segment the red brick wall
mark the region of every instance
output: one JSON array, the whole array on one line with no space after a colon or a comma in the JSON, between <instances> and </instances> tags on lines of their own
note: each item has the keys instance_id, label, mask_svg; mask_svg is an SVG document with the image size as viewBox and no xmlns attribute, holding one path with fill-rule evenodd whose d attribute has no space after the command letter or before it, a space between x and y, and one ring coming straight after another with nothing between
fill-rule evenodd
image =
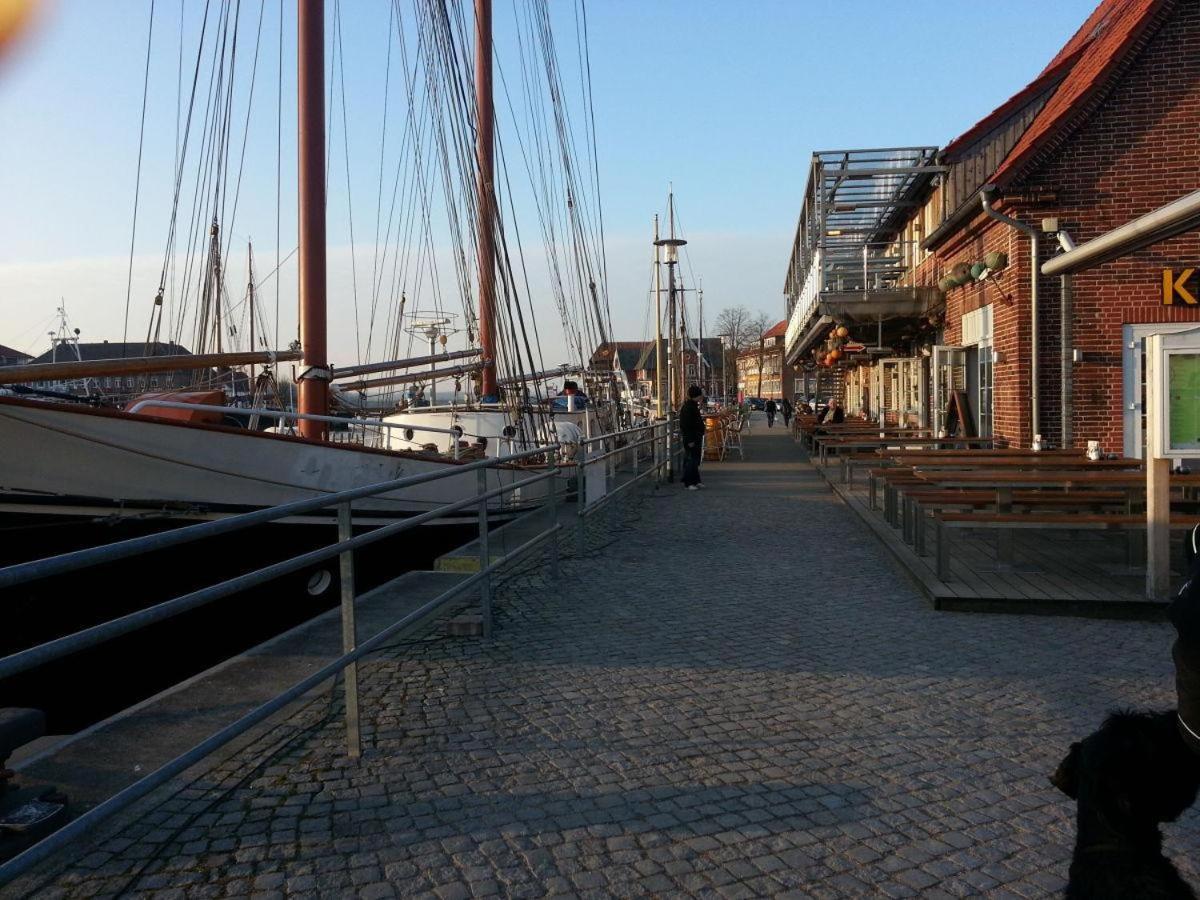
<instances>
[{"instance_id":1,"label":"red brick wall","mask_svg":"<svg viewBox=\"0 0 1200 900\"><path fill-rule=\"evenodd\" d=\"M1082 126L1006 192L1015 195L1033 188L1058 192L1054 205L1005 204L1005 212L1038 228L1043 217L1054 216L1079 244L1200 188L1200 4L1180 1ZM1074 445L1098 438L1106 451L1119 452L1123 449L1122 371L1122 325L1134 323L1200 321L1200 309L1161 306L1161 269L1200 263L1200 234L1193 232L1074 277L1073 347L1084 352L1083 362L1073 365L1072 428ZM994 305L994 345L1004 359L995 366L995 433L1027 447L1031 436L1029 360L1030 332L1029 241L1006 226L980 218L963 235L937 252L944 265L975 260L991 249L1005 249L1011 262L1001 284L1016 297L1011 307L1001 303L992 286L967 286L949 292L945 340L954 344L961 336L960 316L981 303L983 292ZM1055 443L1060 435L1060 281L1043 277L1039 283L1039 346L1040 432ZM1054 237L1047 235L1042 240L1042 261L1058 251Z\"/></svg>"}]
</instances>

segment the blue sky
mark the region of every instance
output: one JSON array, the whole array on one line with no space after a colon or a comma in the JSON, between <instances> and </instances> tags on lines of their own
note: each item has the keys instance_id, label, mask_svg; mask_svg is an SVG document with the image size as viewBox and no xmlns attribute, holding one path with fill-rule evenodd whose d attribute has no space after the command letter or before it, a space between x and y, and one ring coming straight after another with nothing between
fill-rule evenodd
<instances>
[{"instance_id":1,"label":"blue sky","mask_svg":"<svg viewBox=\"0 0 1200 900\"><path fill-rule=\"evenodd\" d=\"M812 150L946 143L1034 77L1094 7L1094 0L1004 0L1003 7L964 0L790 0L591 0L588 9L601 179L609 251L610 295L618 338L645 337L650 225L673 182L692 270L704 280L706 313L737 303L783 317L781 287ZM32 34L0 68L0 197L0 342L33 351L44 347L46 326L61 296L86 338L121 337L150 0L60 0L48 5ZM157 0L130 331L142 335L165 243L175 142L175 101L180 0ZM359 257L372 241L388 7L385 0L343 0L354 217ZM249 135L237 239L253 236L260 271L275 264L275 109L279 0L265 0L259 77ZM330 191L331 303L345 308L350 287L344 163L335 159ZM284 254L294 245L294 218L287 207L294 153L293 3L284 0ZM511 50L512 0L496 0L497 42L501 66ZM353 326L348 315L333 327L333 354L342 361L356 353ZM293 328L294 280L286 268L280 280L285 335ZM200 0L183 0L187 36L199 22ZM247 40L252 39L260 3L243 0ZM548 365L560 361L561 340L546 337ZM572 29L566 0L553 0L560 25ZM548 298L534 297L540 318L557 317ZM241 283L244 261L230 259L231 281Z\"/></svg>"}]
</instances>

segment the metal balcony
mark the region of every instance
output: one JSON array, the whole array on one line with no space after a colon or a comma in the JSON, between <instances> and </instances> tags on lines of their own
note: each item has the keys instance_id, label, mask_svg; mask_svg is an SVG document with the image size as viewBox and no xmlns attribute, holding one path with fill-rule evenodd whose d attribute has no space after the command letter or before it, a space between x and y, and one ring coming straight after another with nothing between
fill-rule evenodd
<instances>
[{"instance_id":1,"label":"metal balcony","mask_svg":"<svg viewBox=\"0 0 1200 900\"><path fill-rule=\"evenodd\" d=\"M933 177L946 169L936 163L936 146L934 147L825 151L814 154L785 287L789 305L789 323L785 344L786 360L793 362L820 338L834 320L853 326L872 322L881 336L884 321L921 315L940 299L936 290L902 285L917 247L896 239Z\"/></svg>"}]
</instances>

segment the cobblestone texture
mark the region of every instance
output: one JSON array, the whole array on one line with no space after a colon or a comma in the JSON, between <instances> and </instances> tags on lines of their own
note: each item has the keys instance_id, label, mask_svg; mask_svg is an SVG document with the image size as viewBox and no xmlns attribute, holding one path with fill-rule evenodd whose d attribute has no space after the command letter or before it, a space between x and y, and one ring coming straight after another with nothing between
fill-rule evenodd
<instances>
[{"instance_id":1,"label":"cobblestone texture","mask_svg":"<svg viewBox=\"0 0 1200 900\"><path fill-rule=\"evenodd\" d=\"M648 895L843 897L1035 897L1061 892L1073 837L1073 806L1045 780L1072 739L1092 729L1111 708L1172 706L1171 631L1164 625L933 612L851 515L802 462L783 433L757 423L744 462L706 466L707 491L685 492L674 486L628 504L592 528L593 554L580 560L564 556L561 583L533 567L499 587L496 636L490 643L436 636L406 642L362 666L365 756L355 765L344 758L337 693L308 707L173 795L163 795L42 882L40 896L272 897L285 895L437 898ZM1167 849L1192 883L1200 883L1200 817L1193 811L1167 830Z\"/></svg>"}]
</instances>

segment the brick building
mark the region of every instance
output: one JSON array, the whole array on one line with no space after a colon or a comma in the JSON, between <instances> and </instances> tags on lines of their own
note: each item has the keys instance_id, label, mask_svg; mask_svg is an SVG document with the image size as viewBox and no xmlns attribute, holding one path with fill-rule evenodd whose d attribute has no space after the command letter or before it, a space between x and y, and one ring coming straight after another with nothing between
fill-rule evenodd
<instances>
[{"instance_id":1,"label":"brick building","mask_svg":"<svg viewBox=\"0 0 1200 900\"><path fill-rule=\"evenodd\" d=\"M1035 321L1030 235L986 213L981 193L986 191L991 209L1030 228L1038 237L1037 269L1065 246L1085 242L1196 190L1200 159L1200 5L1186 0L1105 0L1031 83L929 159L909 162L910 177L888 186L896 215L876 226L862 244L864 256L886 255L893 263L892 273L861 288L878 292L880 340L877 356L845 354L834 363L847 374L847 404L886 418L944 425L949 396L962 397L977 432L991 432L1015 445L1029 446L1035 431L1051 443L1078 446L1097 438L1106 451L1142 455L1144 338L1152 332L1200 325L1200 305L1164 287L1163 270L1180 274L1200 262L1200 236L1194 230L1068 279L1038 277ZM835 312L812 336L813 320L797 325L804 256L795 252L789 275L789 356L798 357L803 336L816 348L840 322ZM870 337L851 321L852 340Z\"/></svg>"},{"instance_id":2,"label":"brick building","mask_svg":"<svg viewBox=\"0 0 1200 900\"><path fill-rule=\"evenodd\" d=\"M782 320L763 334L759 342L738 351L736 358L737 374L737 391L744 397L759 397L778 400L786 396L790 399L803 390L803 385L797 381L794 367L785 361L784 344L788 321Z\"/></svg>"}]
</instances>

